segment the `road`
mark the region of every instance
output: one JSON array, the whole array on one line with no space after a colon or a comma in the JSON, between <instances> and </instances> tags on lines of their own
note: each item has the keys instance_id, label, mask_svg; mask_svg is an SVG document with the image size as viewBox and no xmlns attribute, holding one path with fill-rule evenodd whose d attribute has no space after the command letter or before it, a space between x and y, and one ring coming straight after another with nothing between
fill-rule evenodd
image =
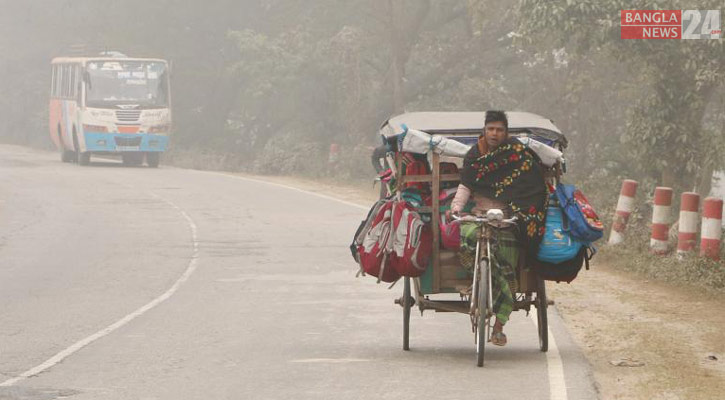
<instances>
[{"instance_id":1,"label":"road","mask_svg":"<svg viewBox=\"0 0 725 400\"><path fill-rule=\"evenodd\" d=\"M539 352L534 322L522 312L516 313L506 328L510 344L502 348L487 347L486 367L475 368L475 349L467 315L427 312L412 315L411 352L401 351L402 311L393 302L403 288L378 285L369 277L355 279L356 267L347 249L352 233L367 211L359 206L257 180L218 173L170 168L126 168L115 162L95 161L88 167L60 163L56 154L12 146L0 146L0 399L374 399L464 398L579 399L597 398L588 364L572 341L554 309L550 307L550 327L557 346L547 354Z\"/></svg>"}]
</instances>

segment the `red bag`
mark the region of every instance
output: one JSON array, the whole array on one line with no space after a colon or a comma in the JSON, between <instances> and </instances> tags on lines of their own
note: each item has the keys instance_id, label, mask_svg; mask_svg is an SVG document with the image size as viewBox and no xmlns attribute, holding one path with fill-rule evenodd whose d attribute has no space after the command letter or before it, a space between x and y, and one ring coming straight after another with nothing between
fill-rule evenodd
<instances>
[{"instance_id":1,"label":"red bag","mask_svg":"<svg viewBox=\"0 0 725 400\"><path fill-rule=\"evenodd\" d=\"M390 267L390 263L387 259L386 248L390 247L391 233L392 214L394 202L390 200L383 200L376 203L370 212L369 216L362 229L355 238L355 243L357 246L358 260L362 271L367 274L377 277L379 281L392 282L398 280L400 276L395 269Z\"/></svg>"},{"instance_id":2,"label":"red bag","mask_svg":"<svg viewBox=\"0 0 725 400\"><path fill-rule=\"evenodd\" d=\"M429 265L432 253L432 232L429 224L425 223L418 212L405 201L397 201L393 207L391 237L387 247L389 255L387 260L398 275L410 277L418 277L422 275Z\"/></svg>"},{"instance_id":3,"label":"red bag","mask_svg":"<svg viewBox=\"0 0 725 400\"><path fill-rule=\"evenodd\" d=\"M429 174L427 163L424 161L414 160L405 166L405 176L416 175L425 175ZM422 182L412 182L405 185L406 188L414 188L418 189L422 193L427 193L429 187L428 183Z\"/></svg>"},{"instance_id":4,"label":"red bag","mask_svg":"<svg viewBox=\"0 0 725 400\"><path fill-rule=\"evenodd\" d=\"M445 217L445 213L441 210L441 220L439 225L440 231L441 246L445 249L458 251L460 248L460 223L453 221L446 221ZM449 209L453 198L454 198L458 188L456 187L441 190L439 197L440 204L442 209Z\"/></svg>"},{"instance_id":5,"label":"red bag","mask_svg":"<svg viewBox=\"0 0 725 400\"><path fill-rule=\"evenodd\" d=\"M441 214L440 232L441 244L444 249L459 251L460 249L460 244L461 240L460 235L460 223L456 221L445 221L445 215Z\"/></svg>"}]
</instances>

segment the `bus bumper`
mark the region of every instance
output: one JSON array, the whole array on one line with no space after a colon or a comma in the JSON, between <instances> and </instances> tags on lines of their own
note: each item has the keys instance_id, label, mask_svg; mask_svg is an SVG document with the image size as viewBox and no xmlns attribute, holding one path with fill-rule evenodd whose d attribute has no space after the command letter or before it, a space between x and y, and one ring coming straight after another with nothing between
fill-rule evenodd
<instances>
[{"instance_id":1,"label":"bus bumper","mask_svg":"<svg viewBox=\"0 0 725 400\"><path fill-rule=\"evenodd\" d=\"M100 133L86 133L84 134L86 151L97 152L162 152L166 150L169 139L167 135L147 134Z\"/></svg>"}]
</instances>

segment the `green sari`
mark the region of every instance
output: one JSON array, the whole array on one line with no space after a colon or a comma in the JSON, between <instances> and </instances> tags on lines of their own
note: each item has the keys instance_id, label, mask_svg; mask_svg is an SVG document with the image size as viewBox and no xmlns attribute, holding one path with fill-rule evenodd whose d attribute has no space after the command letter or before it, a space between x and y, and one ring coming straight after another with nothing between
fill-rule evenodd
<instances>
[{"instance_id":1,"label":"green sari","mask_svg":"<svg viewBox=\"0 0 725 400\"><path fill-rule=\"evenodd\" d=\"M502 324L507 323L514 306L514 296L518 288L517 276L516 272L519 258L519 244L513 232L509 230L497 230L497 235L492 241L493 262L491 264L493 310L498 321ZM470 271L473 270L478 233L478 224L464 221L461 225L461 246L459 256L464 267Z\"/></svg>"}]
</instances>

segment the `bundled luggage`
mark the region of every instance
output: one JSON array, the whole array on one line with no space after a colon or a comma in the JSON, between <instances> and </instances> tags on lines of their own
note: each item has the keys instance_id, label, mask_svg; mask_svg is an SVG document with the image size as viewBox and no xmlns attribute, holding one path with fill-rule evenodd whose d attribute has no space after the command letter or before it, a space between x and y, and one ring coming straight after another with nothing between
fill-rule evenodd
<instances>
[{"instance_id":1,"label":"bundled luggage","mask_svg":"<svg viewBox=\"0 0 725 400\"><path fill-rule=\"evenodd\" d=\"M434 164L440 177L459 174L457 164L440 160L437 156L464 157L477 137L444 137L440 134L433 135L401 125L382 139L389 155L395 153L394 159L388 158L389 169L381 174L380 180L390 183L387 191L393 195L377 202L370 210L365 220L361 222L350 247L353 256L360 267L361 273L374 276L381 282L395 282L401 277L418 277L424 274L432 259L433 234L431 226L437 225L439 239L437 244L444 250L456 251L460 249L460 225L445 221L444 213L456 191L459 182L439 180L440 193L432 193L430 180L402 178L434 175L427 159L437 159ZM592 243L603 237L603 225L593 208L581 191L570 185L558 183L550 198L550 205L547 210L545 232L536 258L528 262L546 280L571 282L596 251ZM563 151L567 144L565 139L557 130L528 128L511 134L536 154L536 159L548 172L547 178L551 183L556 182L565 170ZM438 204L438 210L428 211L433 204ZM431 223L431 214L440 219ZM419 213L422 206L427 213Z\"/></svg>"},{"instance_id":2,"label":"bundled luggage","mask_svg":"<svg viewBox=\"0 0 725 400\"><path fill-rule=\"evenodd\" d=\"M388 282L393 282L401 277L398 273L387 265L386 258L386 249L390 240L392 219L393 203L392 199L382 199L375 203L369 212L367 217L360 225L355 235L354 240L351 246L353 257L358 263L361 269L364 273L378 277L379 281Z\"/></svg>"},{"instance_id":3,"label":"bundled luggage","mask_svg":"<svg viewBox=\"0 0 725 400\"><path fill-rule=\"evenodd\" d=\"M534 260L532 264L534 269L541 278L545 280L570 283L576 278L583 265L585 265L588 271L590 261L596 252L595 247L582 246L573 258L557 263L546 262L539 260Z\"/></svg>"},{"instance_id":4,"label":"bundled luggage","mask_svg":"<svg viewBox=\"0 0 725 400\"><path fill-rule=\"evenodd\" d=\"M377 277L379 282L396 282L401 276L416 277L421 276L429 265L432 252L432 232L429 224L423 221L422 217L411 204L404 200L395 200L391 198L386 198L375 203L369 212L365 220L361 222L350 247L353 257L359 265L362 273Z\"/></svg>"},{"instance_id":5,"label":"bundled luggage","mask_svg":"<svg viewBox=\"0 0 725 400\"><path fill-rule=\"evenodd\" d=\"M584 264L589 269L589 262L596 253L596 249L592 243L603 236L603 226L595 211L581 191L570 185L560 183L550 197L547 210L546 223L546 230L538 251L537 258L534 263L534 267L539 275L546 280L570 282L575 278Z\"/></svg>"},{"instance_id":6,"label":"bundled luggage","mask_svg":"<svg viewBox=\"0 0 725 400\"><path fill-rule=\"evenodd\" d=\"M538 260L550 263L560 263L574 258L582 247L583 243L573 238L569 231L568 220L564 218L562 210L553 193L550 197L547 209L546 218L545 233L540 244L537 256Z\"/></svg>"},{"instance_id":7,"label":"bundled luggage","mask_svg":"<svg viewBox=\"0 0 725 400\"><path fill-rule=\"evenodd\" d=\"M564 184L558 184L555 193L560 206L568 219L572 236L582 241L591 243L603 237L604 226L595 211L581 191L575 188L574 185Z\"/></svg>"},{"instance_id":8,"label":"bundled luggage","mask_svg":"<svg viewBox=\"0 0 725 400\"><path fill-rule=\"evenodd\" d=\"M429 224L423 221L420 214L406 201L396 201L393 206L392 226L391 235L387 243L388 255L387 263L401 276L417 277L422 275L428 266L432 253L432 232Z\"/></svg>"}]
</instances>

